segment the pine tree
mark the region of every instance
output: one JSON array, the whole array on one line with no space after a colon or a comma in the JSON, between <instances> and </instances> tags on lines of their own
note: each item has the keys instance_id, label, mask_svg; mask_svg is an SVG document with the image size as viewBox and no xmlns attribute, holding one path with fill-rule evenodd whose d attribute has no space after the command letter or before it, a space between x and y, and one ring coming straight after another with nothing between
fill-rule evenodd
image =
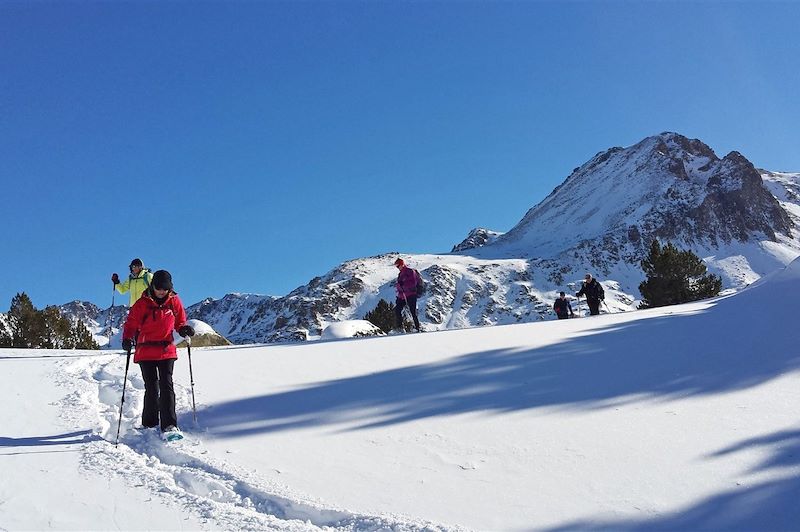
<instances>
[{"instance_id":1,"label":"pine tree","mask_svg":"<svg viewBox=\"0 0 800 532\"><path fill-rule=\"evenodd\" d=\"M72 326L70 333L71 342L72 344L71 348L78 349L99 349L99 346L93 337L91 333L82 322L76 321Z\"/></svg>"},{"instance_id":2,"label":"pine tree","mask_svg":"<svg viewBox=\"0 0 800 532\"><path fill-rule=\"evenodd\" d=\"M640 262L647 279L638 286L643 298L640 309L664 306L689 302L715 296L720 292L722 285L721 278L712 274L707 274L707 270L701 259L690 251L681 250L669 243L662 248L657 240L653 240L648 256Z\"/></svg>"},{"instance_id":3,"label":"pine tree","mask_svg":"<svg viewBox=\"0 0 800 532\"><path fill-rule=\"evenodd\" d=\"M19 348L35 348L41 345L47 335L43 318L33 305L29 297L25 292L17 293L12 300L8 316L11 328L12 335L12 347Z\"/></svg>"},{"instance_id":4,"label":"pine tree","mask_svg":"<svg viewBox=\"0 0 800 532\"><path fill-rule=\"evenodd\" d=\"M0 331L0 346L8 346L18 348L65 349L99 349L99 345L95 342L90 333L81 322L73 324L63 316L57 306L49 306L40 311L35 308L27 294L23 292L17 294L12 300L10 309L7 316L11 331L10 339Z\"/></svg>"},{"instance_id":5,"label":"pine tree","mask_svg":"<svg viewBox=\"0 0 800 532\"><path fill-rule=\"evenodd\" d=\"M2 322L0 320L0 348L8 348L12 347L12 339Z\"/></svg>"},{"instance_id":6,"label":"pine tree","mask_svg":"<svg viewBox=\"0 0 800 532\"><path fill-rule=\"evenodd\" d=\"M53 306L49 306L40 312L45 325L46 336L42 338L42 343L37 347L48 349L56 349L67 348L67 343L69 332L69 322L62 317L57 307Z\"/></svg>"},{"instance_id":7,"label":"pine tree","mask_svg":"<svg viewBox=\"0 0 800 532\"><path fill-rule=\"evenodd\" d=\"M365 315L364 319L374 324L387 334L395 328L395 305L381 298L375 309L369 312ZM404 328L406 332L410 331L412 327L412 323L404 317L403 322Z\"/></svg>"}]
</instances>

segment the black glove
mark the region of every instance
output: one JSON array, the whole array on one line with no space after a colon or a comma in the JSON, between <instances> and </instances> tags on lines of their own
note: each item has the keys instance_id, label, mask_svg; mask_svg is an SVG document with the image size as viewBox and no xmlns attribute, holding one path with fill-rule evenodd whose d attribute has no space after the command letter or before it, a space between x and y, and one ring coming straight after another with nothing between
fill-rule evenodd
<instances>
[{"instance_id":1,"label":"black glove","mask_svg":"<svg viewBox=\"0 0 800 532\"><path fill-rule=\"evenodd\" d=\"M194 336L195 332L193 328L190 325L186 324L182 326L178 329L178 331L179 335L183 337L189 336L190 337Z\"/></svg>"},{"instance_id":2,"label":"black glove","mask_svg":"<svg viewBox=\"0 0 800 532\"><path fill-rule=\"evenodd\" d=\"M576 293L576 297L580 298L578 297L580 297L580 293Z\"/></svg>"},{"instance_id":3,"label":"black glove","mask_svg":"<svg viewBox=\"0 0 800 532\"><path fill-rule=\"evenodd\" d=\"M131 339L123 339L122 342L122 346L125 351L129 353L130 353L133 347L133 343Z\"/></svg>"},{"instance_id":4,"label":"black glove","mask_svg":"<svg viewBox=\"0 0 800 532\"><path fill-rule=\"evenodd\" d=\"M113 273L111 279L113 284L115 285L120 283L119 277L117 273Z\"/></svg>"}]
</instances>

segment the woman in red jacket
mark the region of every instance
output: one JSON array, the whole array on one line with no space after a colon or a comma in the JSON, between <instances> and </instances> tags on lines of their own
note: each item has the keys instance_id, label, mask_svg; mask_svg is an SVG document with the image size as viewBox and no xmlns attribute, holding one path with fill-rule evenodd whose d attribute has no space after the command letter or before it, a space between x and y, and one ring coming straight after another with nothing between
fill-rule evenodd
<instances>
[{"instance_id":1,"label":"woman in red jacket","mask_svg":"<svg viewBox=\"0 0 800 532\"><path fill-rule=\"evenodd\" d=\"M186 314L181 301L173 290L172 279L169 271L159 270L153 276L151 284L131 308L124 327L122 346L129 353L135 342L135 350L134 363L139 363L145 386L145 393L142 417L142 426L148 428L160 425L162 432L177 431L177 418L175 408L175 398L172 375L177 353L173 340L173 331L177 331L181 336L194 336L194 330L186 322Z\"/></svg>"}]
</instances>

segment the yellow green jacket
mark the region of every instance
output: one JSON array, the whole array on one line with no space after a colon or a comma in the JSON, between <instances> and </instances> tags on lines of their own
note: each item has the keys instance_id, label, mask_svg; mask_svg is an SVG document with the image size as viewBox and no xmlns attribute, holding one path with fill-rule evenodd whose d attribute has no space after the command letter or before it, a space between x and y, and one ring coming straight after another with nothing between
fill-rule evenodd
<instances>
[{"instance_id":1,"label":"yellow green jacket","mask_svg":"<svg viewBox=\"0 0 800 532\"><path fill-rule=\"evenodd\" d=\"M138 276L135 276L131 273L126 280L117 284L116 287L117 291L123 294L130 291L129 307L132 307L150 285L152 281L153 275L148 269L145 268L140 271Z\"/></svg>"}]
</instances>

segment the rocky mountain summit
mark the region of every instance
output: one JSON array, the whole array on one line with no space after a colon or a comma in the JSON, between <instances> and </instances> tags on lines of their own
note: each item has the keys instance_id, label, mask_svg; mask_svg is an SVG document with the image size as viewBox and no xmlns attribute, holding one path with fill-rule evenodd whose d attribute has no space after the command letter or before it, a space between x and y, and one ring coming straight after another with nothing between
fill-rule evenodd
<instances>
[{"instance_id":1,"label":"rocky mountain summit","mask_svg":"<svg viewBox=\"0 0 800 532\"><path fill-rule=\"evenodd\" d=\"M506 234L478 227L445 255L420 255L391 253L348 261L282 297L232 293L218 300L208 299L186 308L190 317L204 321L235 343L297 341L318 337L329 323L362 319L382 298L394 302L395 258L401 255L411 267L419 269L429 288L418 304L423 328L429 330L505 324L554 318L551 306L559 290L573 292L587 270L603 281L609 312L633 310L639 297L638 285L645 276L638 265L653 238L669 241L702 257L711 272L722 276L725 289L737 289L789 263L800 254L800 174L760 171L740 153L734 151L720 158L705 143L673 133L661 133L627 148L614 147L601 152L575 170L554 191L532 209Z\"/></svg>"},{"instance_id":2,"label":"rocky mountain summit","mask_svg":"<svg viewBox=\"0 0 800 532\"><path fill-rule=\"evenodd\" d=\"M501 255L557 258L578 253L597 268L608 272L616 262L635 263L641 258L652 239L671 241L682 247L694 249L712 249L738 242L777 241L781 238L791 239L794 222L776 198L764 185L764 180L752 164L738 152L731 152L721 159L704 143L673 133L663 133L646 139L629 148L612 148L600 153L577 169L543 201L531 209L515 227L498 239L494 248Z\"/></svg>"}]
</instances>

